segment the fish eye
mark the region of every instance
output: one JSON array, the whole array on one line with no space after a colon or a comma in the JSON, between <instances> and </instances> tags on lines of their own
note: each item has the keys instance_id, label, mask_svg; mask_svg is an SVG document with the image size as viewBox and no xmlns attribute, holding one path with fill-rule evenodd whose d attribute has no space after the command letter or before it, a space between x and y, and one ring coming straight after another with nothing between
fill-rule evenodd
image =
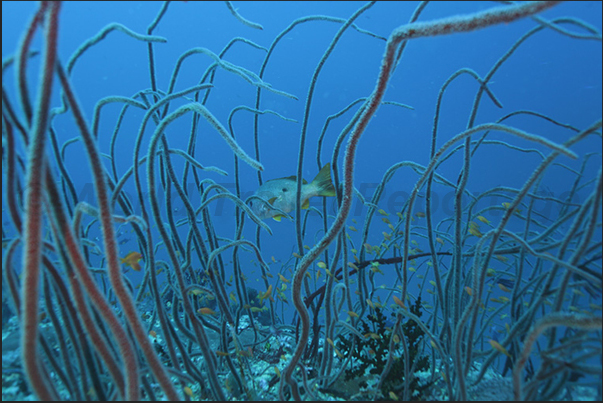
<instances>
[{"instance_id":1,"label":"fish eye","mask_svg":"<svg viewBox=\"0 0 603 403\"><path fill-rule=\"evenodd\" d=\"M285 192L289 190L287 188L283 188L282 191Z\"/></svg>"},{"instance_id":2,"label":"fish eye","mask_svg":"<svg viewBox=\"0 0 603 403\"><path fill-rule=\"evenodd\" d=\"M253 201L250 201L249 204L251 206L253 206Z\"/></svg>"}]
</instances>

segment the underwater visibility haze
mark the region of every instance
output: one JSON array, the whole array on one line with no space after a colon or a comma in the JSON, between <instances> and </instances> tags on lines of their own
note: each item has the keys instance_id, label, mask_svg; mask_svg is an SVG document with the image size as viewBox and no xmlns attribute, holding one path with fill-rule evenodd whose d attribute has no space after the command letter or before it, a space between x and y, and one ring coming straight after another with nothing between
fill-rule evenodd
<instances>
[{"instance_id":1,"label":"underwater visibility haze","mask_svg":"<svg viewBox=\"0 0 603 403\"><path fill-rule=\"evenodd\" d=\"M193 2L21 2L2 2L2 300L3 400L601 400L602 176L602 93L601 2Z\"/></svg>"}]
</instances>

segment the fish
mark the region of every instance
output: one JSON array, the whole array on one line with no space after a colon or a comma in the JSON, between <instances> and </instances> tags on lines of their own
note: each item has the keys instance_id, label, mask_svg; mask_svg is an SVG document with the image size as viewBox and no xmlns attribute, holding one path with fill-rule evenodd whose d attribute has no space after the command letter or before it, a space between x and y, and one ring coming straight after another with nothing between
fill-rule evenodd
<instances>
[{"instance_id":1,"label":"fish","mask_svg":"<svg viewBox=\"0 0 603 403\"><path fill-rule=\"evenodd\" d=\"M504 347L501 344L496 341L492 339L490 339L489 342L493 349L494 349L510 358L512 358L512 357L505 347L504 349Z\"/></svg>"},{"instance_id":2,"label":"fish","mask_svg":"<svg viewBox=\"0 0 603 403\"><path fill-rule=\"evenodd\" d=\"M130 266L133 270L137 271L141 271L141 267L139 263L139 262L142 258L142 255L138 252L129 252L125 257L120 259L120 263L125 264L128 266Z\"/></svg>"},{"instance_id":3,"label":"fish","mask_svg":"<svg viewBox=\"0 0 603 403\"><path fill-rule=\"evenodd\" d=\"M272 218L277 221L281 221L282 217L291 218L287 215L282 215L295 210L297 179L295 175L287 177L269 180L260 186L254 194L265 201L255 200L250 201L252 211L262 220ZM304 179L301 190L301 197L302 209L309 209L309 199L316 196L327 197L331 197L336 196L336 191L332 183L330 171L330 163L326 163L316 176L312 182L308 183Z\"/></svg>"},{"instance_id":4,"label":"fish","mask_svg":"<svg viewBox=\"0 0 603 403\"><path fill-rule=\"evenodd\" d=\"M477 216L477 219L482 222L488 225L491 225L489 219L488 221L485 217L481 216Z\"/></svg>"},{"instance_id":5,"label":"fish","mask_svg":"<svg viewBox=\"0 0 603 403\"><path fill-rule=\"evenodd\" d=\"M202 315L214 315L217 313L210 308L208 307L203 307L199 309L198 308L197 312Z\"/></svg>"},{"instance_id":6,"label":"fish","mask_svg":"<svg viewBox=\"0 0 603 403\"><path fill-rule=\"evenodd\" d=\"M510 279L499 278L496 282L499 284L499 289L501 285L506 288L509 289L513 288L515 283L515 281ZM500 289L504 291L506 291L502 289L502 288Z\"/></svg>"},{"instance_id":7,"label":"fish","mask_svg":"<svg viewBox=\"0 0 603 403\"><path fill-rule=\"evenodd\" d=\"M266 292L262 294L263 293L259 293L262 295L258 295L257 299L258 298L260 302L260 304L263 304L264 299L268 298L272 301L274 302L274 300L272 297L272 292L273 288L270 284Z\"/></svg>"},{"instance_id":8,"label":"fish","mask_svg":"<svg viewBox=\"0 0 603 403\"><path fill-rule=\"evenodd\" d=\"M406 309L405 305L404 304L398 297L394 295L393 298L394 302L399 306L405 309Z\"/></svg>"}]
</instances>

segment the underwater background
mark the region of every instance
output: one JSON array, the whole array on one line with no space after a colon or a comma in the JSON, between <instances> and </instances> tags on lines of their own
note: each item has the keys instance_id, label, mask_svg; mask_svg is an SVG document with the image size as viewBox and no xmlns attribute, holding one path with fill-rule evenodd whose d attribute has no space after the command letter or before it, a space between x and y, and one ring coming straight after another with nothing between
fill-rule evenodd
<instances>
[{"instance_id":1,"label":"underwater background","mask_svg":"<svg viewBox=\"0 0 603 403\"><path fill-rule=\"evenodd\" d=\"M41 4L33 2L2 2L3 117L3 400L48 399L74 400L183 399L503 400L518 397L534 400L601 399L601 76L601 2L566 2L529 17L471 32L412 39L396 55L395 65L381 103L360 138L355 153L350 208L328 246L320 241L341 211L346 170L344 155L352 131L374 90L390 33L413 18L425 22L507 6L486 2L382 2L175 2L65 2L59 7L57 57L69 79L55 72L48 108L38 106L49 10L34 35L22 62L17 62L27 28ZM338 197L312 197L299 217L293 209L281 221L258 219L247 206L261 183L300 174L309 183L328 162ZM49 111L67 103L62 94L67 79L74 92L103 168L95 170L72 104L62 112ZM43 185L38 239L29 224L30 179L47 173L58 193ZM48 138L41 149L46 162L35 159L26 137L33 138L39 111L46 109L52 117L40 130ZM111 200L113 222L102 232L98 177ZM87 47L80 47L113 22L121 25ZM308 321L295 305L294 291L309 311ZM67 232L71 232L77 246L69 250ZM470 136L456 136L485 123ZM131 173L137 155L137 178ZM28 252L36 249L37 264Z\"/></svg>"}]
</instances>

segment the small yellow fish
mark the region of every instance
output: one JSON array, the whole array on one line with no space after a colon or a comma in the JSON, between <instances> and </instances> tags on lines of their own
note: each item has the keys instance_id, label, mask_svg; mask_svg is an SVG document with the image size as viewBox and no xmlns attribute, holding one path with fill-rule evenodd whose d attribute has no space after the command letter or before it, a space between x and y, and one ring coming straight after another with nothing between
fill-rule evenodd
<instances>
[{"instance_id":1,"label":"small yellow fish","mask_svg":"<svg viewBox=\"0 0 603 403\"><path fill-rule=\"evenodd\" d=\"M325 262L320 261L320 262L317 263L317 266L320 268L325 269L327 266Z\"/></svg>"},{"instance_id":2,"label":"small yellow fish","mask_svg":"<svg viewBox=\"0 0 603 403\"><path fill-rule=\"evenodd\" d=\"M405 309L406 309L406 307L404 303L396 296L394 294L393 298L394 302L399 306Z\"/></svg>"},{"instance_id":3,"label":"small yellow fish","mask_svg":"<svg viewBox=\"0 0 603 403\"><path fill-rule=\"evenodd\" d=\"M501 353L502 353L510 358L512 358L512 357L509 353L506 348L505 348L496 341L491 339L489 341L490 344L493 348Z\"/></svg>"},{"instance_id":4,"label":"small yellow fish","mask_svg":"<svg viewBox=\"0 0 603 403\"><path fill-rule=\"evenodd\" d=\"M444 242L441 238L437 237L435 238L436 242L441 243L439 244L444 245Z\"/></svg>"},{"instance_id":5,"label":"small yellow fish","mask_svg":"<svg viewBox=\"0 0 603 403\"><path fill-rule=\"evenodd\" d=\"M423 218L427 215L423 212L417 212L415 215L419 218Z\"/></svg>"},{"instance_id":6,"label":"small yellow fish","mask_svg":"<svg viewBox=\"0 0 603 403\"><path fill-rule=\"evenodd\" d=\"M129 252L125 257L120 259L120 263L125 264L128 266L130 266L133 270L137 271L141 271L141 267L139 263L139 262L142 258L142 255L138 252Z\"/></svg>"},{"instance_id":7,"label":"small yellow fish","mask_svg":"<svg viewBox=\"0 0 603 403\"><path fill-rule=\"evenodd\" d=\"M271 283L268 288L266 292L261 295L258 296L258 298L260 302L260 304L263 304L264 299L269 298L273 303L274 301L274 300L272 296L272 290L273 288Z\"/></svg>"},{"instance_id":8,"label":"small yellow fish","mask_svg":"<svg viewBox=\"0 0 603 403\"><path fill-rule=\"evenodd\" d=\"M380 214L384 216L388 216L390 214L388 213L384 210L383 209L379 209L378 212Z\"/></svg>"},{"instance_id":9,"label":"small yellow fish","mask_svg":"<svg viewBox=\"0 0 603 403\"><path fill-rule=\"evenodd\" d=\"M468 286L467 287L466 285L465 290L470 297L471 295L472 297L473 293L472 289Z\"/></svg>"},{"instance_id":10,"label":"small yellow fish","mask_svg":"<svg viewBox=\"0 0 603 403\"><path fill-rule=\"evenodd\" d=\"M250 202L253 212L261 219L272 218L280 222L282 217L286 217L282 213L275 210L272 207L280 209L283 213L288 213L295 210L296 198L297 179L295 175L282 178L269 180L260 186L254 195L266 201L254 200ZM320 171L311 183L307 183L304 179L302 184L301 195L302 209L309 209L309 198L316 196L329 197L336 196L336 191L332 183L330 171L330 163L327 163Z\"/></svg>"},{"instance_id":11,"label":"small yellow fish","mask_svg":"<svg viewBox=\"0 0 603 403\"><path fill-rule=\"evenodd\" d=\"M500 290L506 292L510 292L510 291L507 287L500 283L497 283L498 286Z\"/></svg>"},{"instance_id":12,"label":"small yellow fish","mask_svg":"<svg viewBox=\"0 0 603 403\"><path fill-rule=\"evenodd\" d=\"M253 357L253 352L251 348L252 347L247 347L247 349L245 350L239 350L238 353L240 356L247 357Z\"/></svg>"},{"instance_id":13,"label":"small yellow fish","mask_svg":"<svg viewBox=\"0 0 603 403\"><path fill-rule=\"evenodd\" d=\"M210 308L208 307L204 307L199 309L198 308L197 312L202 315L214 315L217 313Z\"/></svg>"},{"instance_id":14,"label":"small yellow fish","mask_svg":"<svg viewBox=\"0 0 603 403\"><path fill-rule=\"evenodd\" d=\"M488 225L490 225L490 221L485 218L486 217L481 216L477 216L477 219L482 222Z\"/></svg>"},{"instance_id":15,"label":"small yellow fish","mask_svg":"<svg viewBox=\"0 0 603 403\"><path fill-rule=\"evenodd\" d=\"M357 271L361 270L352 262L348 262L348 266Z\"/></svg>"},{"instance_id":16,"label":"small yellow fish","mask_svg":"<svg viewBox=\"0 0 603 403\"><path fill-rule=\"evenodd\" d=\"M376 273L384 274L382 270L379 267L379 263L377 262L372 262L371 265L371 270Z\"/></svg>"},{"instance_id":17,"label":"small yellow fish","mask_svg":"<svg viewBox=\"0 0 603 403\"><path fill-rule=\"evenodd\" d=\"M359 318L359 316L356 312L352 311L348 311L348 315L351 317L355 318Z\"/></svg>"},{"instance_id":18,"label":"small yellow fish","mask_svg":"<svg viewBox=\"0 0 603 403\"><path fill-rule=\"evenodd\" d=\"M475 236L479 238L481 238L483 235L478 229L474 228L469 228L469 232L470 234Z\"/></svg>"},{"instance_id":19,"label":"small yellow fish","mask_svg":"<svg viewBox=\"0 0 603 403\"><path fill-rule=\"evenodd\" d=\"M291 282L282 275L283 274L278 273L278 275L280 279L283 283L288 283Z\"/></svg>"},{"instance_id":20,"label":"small yellow fish","mask_svg":"<svg viewBox=\"0 0 603 403\"><path fill-rule=\"evenodd\" d=\"M348 227L350 231L357 232L357 230L354 226L350 226Z\"/></svg>"},{"instance_id":21,"label":"small yellow fish","mask_svg":"<svg viewBox=\"0 0 603 403\"><path fill-rule=\"evenodd\" d=\"M444 381L448 383L448 380L446 375L445 372L440 372L440 374Z\"/></svg>"},{"instance_id":22,"label":"small yellow fish","mask_svg":"<svg viewBox=\"0 0 603 403\"><path fill-rule=\"evenodd\" d=\"M193 392L191 388L187 386L183 388L184 393L190 397L193 397Z\"/></svg>"}]
</instances>

